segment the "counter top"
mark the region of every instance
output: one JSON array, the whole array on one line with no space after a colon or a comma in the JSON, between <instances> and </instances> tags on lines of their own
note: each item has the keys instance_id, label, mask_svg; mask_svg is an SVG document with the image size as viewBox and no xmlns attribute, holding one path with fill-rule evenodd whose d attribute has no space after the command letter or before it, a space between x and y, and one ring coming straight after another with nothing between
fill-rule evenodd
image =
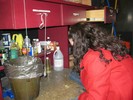
<instances>
[{"instance_id":1,"label":"counter top","mask_svg":"<svg viewBox=\"0 0 133 100\"><path fill-rule=\"evenodd\" d=\"M40 83L40 91L39 95L36 100L74 100L74 98L78 97L81 92L82 92L82 88L78 84L71 80L69 78L70 69L67 68L62 71L53 71L46 77L42 77Z\"/></svg>"}]
</instances>

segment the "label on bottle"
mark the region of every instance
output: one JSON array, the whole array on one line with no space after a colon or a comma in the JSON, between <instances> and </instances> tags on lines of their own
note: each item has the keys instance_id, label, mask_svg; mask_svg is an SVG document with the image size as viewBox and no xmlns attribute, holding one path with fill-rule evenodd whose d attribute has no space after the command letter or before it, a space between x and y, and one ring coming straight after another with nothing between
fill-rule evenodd
<instances>
[{"instance_id":1,"label":"label on bottle","mask_svg":"<svg viewBox=\"0 0 133 100\"><path fill-rule=\"evenodd\" d=\"M13 59L19 58L18 57L18 50L14 49L11 49L10 54L11 54L10 58Z\"/></svg>"},{"instance_id":2,"label":"label on bottle","mask_svg":"<svg viewBox=\"0 0 133 100\"><path fill-rule=\"evenodd\" d=\"M34 56L33 49L33 47L29 47L29 56Z\"/></svg>"},{"instance_id":3,"label":"label on bottle","mask_svg":"<svg viewBox=\"0 0 133 100\"><path fill-rule=\"evenodd\" d=\"M54 62L54 67L63 67L63 59L55 59Z\"/></svg>"}]
</instances>

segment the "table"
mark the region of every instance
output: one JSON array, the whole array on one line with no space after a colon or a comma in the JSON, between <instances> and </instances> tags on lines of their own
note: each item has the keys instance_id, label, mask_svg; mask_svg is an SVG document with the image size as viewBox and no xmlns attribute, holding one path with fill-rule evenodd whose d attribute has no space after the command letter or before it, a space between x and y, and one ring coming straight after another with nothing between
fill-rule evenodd
<instances>
[{"instance_id":1,"label":"table","mask_svg":"<svg viewBox=\"0 0 133 100\"><path fill-rule=\"evenodd\" d=\"M68 68L67 68L62 71L53 71L46 77L42 77L40 83L40 91L39 95L36 100L74 100L74 98L78 97L81 92L82 92L82 88L78 84L71 80L69 78L70 69Z\"/></svg>"}]
</instances>

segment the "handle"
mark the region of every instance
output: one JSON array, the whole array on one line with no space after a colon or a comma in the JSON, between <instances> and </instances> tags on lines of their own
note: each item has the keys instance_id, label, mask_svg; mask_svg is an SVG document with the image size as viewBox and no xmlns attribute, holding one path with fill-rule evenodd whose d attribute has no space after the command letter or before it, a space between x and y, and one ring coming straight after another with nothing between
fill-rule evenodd
<instances>
[{"instance_id":1,"label":"handle","mask_svg":"<svg viewBox=\"0 0 133 100\"><path fill-rule=\"evenodd\" d=\"M13 34L12 39L13 40L15 40L15 37L17 38L18 35L17 34ZM17 41L15 41L15 42L16 42Z\"/></svg>"},{"instance_id":2,"label":"handle","mask_svg":"<svg viewBox=\"0 0 133 100\"><path fill-rule=\"evenodd\" d=\"M81 14L77 13L73 13L73 16L79 16Z\"/></svg>"},{"instance_id":3,"label":"handle","mask_svg":"<svg viewBox=\"0 0 133 100\"><path fill-rule=\"evenodd\" d=\"M54 58L57 52L57 50L55 50L53 54L53 56Z\"/></svg>"},{"instance_id":4,"label":"handle","mask_svg":"<svg viewBox=\"0 0 133 100\"><path fill-rule=\"evenodd\" d=\"M34 12L41 13L50 13L52 11L48 10L36 9L31 10Z\"/></svg>"}]
</instances>

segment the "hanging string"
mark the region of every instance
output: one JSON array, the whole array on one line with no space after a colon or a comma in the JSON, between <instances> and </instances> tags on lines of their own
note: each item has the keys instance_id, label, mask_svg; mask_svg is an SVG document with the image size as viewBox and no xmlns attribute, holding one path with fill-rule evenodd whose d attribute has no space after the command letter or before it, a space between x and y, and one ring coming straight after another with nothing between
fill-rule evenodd
<instances>
[{"instance_id":1,"label":"hanging string","mask_svg":"<svg viewBox=\"0 0 133 100\"><path fill-rule=\"evenodd\" d=\"M42 16L41 17L41 24L39 26L40 29L43 29L44 27L44 41L46 41L47 37L47 18L48 14L46 13L39 13L38 15ZM47 52L46 48L47 49L45 46L44 51L44 60L45 60Z\"/></svg>"},{"instance_id":2,"label":"hanging string","mask_svg":"<svg viewBox=\"0 0 133 100\"><path fill-rule=\"evenodd\" d=\"M49 12L50 14L50 11L49 10L45 10L33 9L33 12L37 12L37 15L40 15L41 19L41 24L40 22L39 28L42 29L44 28L44 39L45 43L44 48L44 65L46 61L47 51L47 45L46 41L47 33L47 17ZM44 70L46 70L46 66L44 66ZM44 76L46 76L46 73L44 73Z\"/></svg>"},{"instance_id":3,"label":"hanging string","mask_svg":"<svg viewBox=\"0 0 133 100\"><path fill-rule=\"evenodd\" d=\"M43 29L45 26L46 25L46 18L48 14L47 13L39 13L38 15L40 15L41 16L41 24L39 26L40 29ZM44 18L44 15L45 15L45 18ZM45 20L45 21L44 21ZM45 23L44 22L45 22Z\"/></svg>"},{"instance_id":4,"label":"hanging string","mask_svg":"<svg viewBox=\"0 0 133 100\"><path fill-rule=\"evenodd\" d=\"M26 13L26 4L25 0L23 0L24 8L24 15L25 27L26 36L28 36L27 27L27 26ZM25 83L26 91L28 91L28 88L26 84ZM29 93L25 94L28 96L29 96ZM28 62L27 61L27 63L28 63Z\"/></svg>"},{"instance_id":5,"label":"hanging string","mask_svg":"<svg viewBox=\"0 0 133 100\"><path fill-rule=\"evenodd\" d=\"M44 22L43 15L45 14L41 14L41 22L42 22L39 26L39 27L41 30L44 26Z\"/></svg>"},{"instance_id":6,"label":"hanging string","mask_svg":"<svg viewBox=\"0 0 133 100\"><path fill-rule=\"evenodd\" d=\"M41 13L41 20L42 22L39 26L40 29L43 29L44 27L44 41L46 41L47 33L47 15L49 14L45 13ZM46 70L46 65L45 67L47 53L47 48L46 49L47 46L47 43L46 44L46 45L45 44L46 47L45 47L44 48L44 70ZM45 77L46 75L46 71L43 72L45 72L44 75ZM44 15L44 19L43 17Z\"/></svg>"},{"instance_id":7,"label":"hanging string","mask_svg":"<svg viewBox=\"0 0 133 100\"><path fill-rule=\"evenodd\" d=\"M23 0L24 6L24 16L25 26L26 36L28 36L27 27L27 20L26 15L27 17L26 12L26 4L25 0Z\"/></svg>"},{"instance_id":8,"label":"hanging string","mask_svg":"<svg viewBox=\"0 0 133 100\"><path fill-rule=\"evenodd\" d=\"M47 13L42 14L46 16L45 17L44 20L45 18L44 25L44 41L46 41L47 37L47 27L46 29L47 25ZM46 63L46 59L47 49L45 46L44 55L44 60ZM46 45L47 47L47 44Z\"/></svg>"}]
</instances>

